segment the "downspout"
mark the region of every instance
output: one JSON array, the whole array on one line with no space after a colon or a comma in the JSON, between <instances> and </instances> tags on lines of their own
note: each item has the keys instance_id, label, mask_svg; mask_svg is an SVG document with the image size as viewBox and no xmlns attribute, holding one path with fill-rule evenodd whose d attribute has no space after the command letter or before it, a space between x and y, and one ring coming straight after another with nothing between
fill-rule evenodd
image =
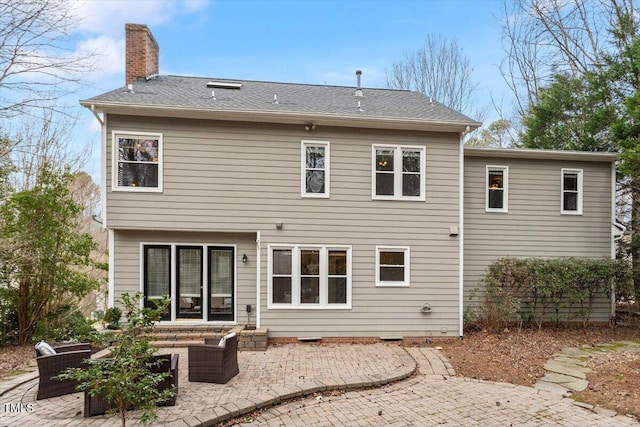
<instances>
[{"instance_id":1,"label":"downspout","mask_svg":"<svg viewBox=\"0 0 640 427\"><path fill-rule=\"evenodd\" d=\"M103 229L107 228L106 213L106 185L107 187L106 178L106 161L107 157L106 152L106 136L107 132L106 121L106 114L103 113L103 118L99 115L95 108L95 105L92 104L89 109L101 126L101 142L100 146L101 154L101 224Z\"/></svg>"},{"instance_id":2,"label":"downspout","mask_svg":"<svg viewBox=\"0 0 640 427\"><path fill-rule=\"evenodd\" d=\"M611 230L611 259L616 260L616 242L624 236L626 229L623 225L617 222L616 213L616 166L615 162L611 162L611 207L612 211L611 222L612 225ZM613 279L611 282L611 312L610 319L615 325L616 311L616 306L615 283ZM617 236L613 233L614 228L620 229L620 234Z\"/></svg>"},{"instance_id":3,"label":"downspout","mask_svg":"<svg viewBox=\"0 0 640 427\"><path fill-rule=\"evenodd\" d=\"M113 268L114 264L115 252L114 233L112 229L108 229L108 260L109 264L108 273L108 307L114 307L115 303L114 276L114 272Z\"/></svg>"},{"instance_id":4,"label":"downspout","mask_svg":"<svg viewBox=\"0 0 640 427\"><path fill-rule=\"evenodd\" d=\"M260 300L261 296L260 287L261 258L261 234L258 230L256 233L256 328L260 328L261 322L261 309Z\"/></svg>"},{"instance_id":5,"label":"downspout","mask_svg":"<svg viewBox=\"0 0 640 427\"><path fill-rule=\"evenodd\" d=\"M459 234L458 238L459 252L459 270L458 274L459 286L459 337L462 338L464 334L463 314L464 310L463 306L464 300L464 228L464 142L463 144L464 137L470 130L469 125L465 131L460 133L459 158Z\"/></svg>"},{"instance_id":6,"label":"downspout","mask_svg":"<svg viewBox=\"0 0 640 427\"><path fill-rule=\"evenodd\" d=\"M104 125L104 121L103 120L96 111L95 107L96 106L92 104L90 107L90 110L96 118L101 125L102 126Z\"/></svg>"},{"instance_id":7,"label":"downspout","mask_svg":"<svg viewBox=\"0 0 640 427\"><path fill-rule=\"evenodd\" d=\"M108 308L115 306L114 272L113 267L115 264L115 249L114 234L113 230L107 228L106 201L106 158L106 137L107 133L106 120L106 113L101 117L96 110L95 105L92 104L89 109L101 126L101 143L100 145L101 155L101 223L102 229L107 229L108 237Z\"/></svg>"}]
</instances>

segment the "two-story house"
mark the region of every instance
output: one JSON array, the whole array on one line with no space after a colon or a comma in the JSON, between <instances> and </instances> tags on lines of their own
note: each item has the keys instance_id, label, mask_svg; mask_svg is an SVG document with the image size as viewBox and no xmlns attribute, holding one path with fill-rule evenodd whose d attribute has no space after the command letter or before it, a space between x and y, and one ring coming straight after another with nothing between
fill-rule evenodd
<instances>
[{"instance_id":1,"label":"two-story house","mask_svg":"<svg viewBox=\"0 0 640 427\"><path fill-rule=\"evenodd\" d=\"M462 137L481 124L414 91L361 88L359 73L354 87L264 82L158 75L158 45L146 25L126 24L126 86L80 102L95 114L102 126L103 223L109 233L109 295L111 305L124 292L143 292L147 301L169 293L172 302L165 323L230 325L250 322L269 329L270 337L413 337L462 335L465 292L476 286L486 266L501 255L611 257L615 154L463 149ZM605 305L599 316L609 318Z\"/></svg>"}]
</instances>

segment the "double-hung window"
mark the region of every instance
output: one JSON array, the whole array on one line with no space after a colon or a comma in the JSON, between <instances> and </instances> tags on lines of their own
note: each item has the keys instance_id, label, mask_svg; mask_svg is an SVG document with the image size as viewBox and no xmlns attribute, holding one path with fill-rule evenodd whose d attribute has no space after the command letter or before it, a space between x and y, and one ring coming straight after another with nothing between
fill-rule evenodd
<instances>
[{"instance_id":1,"label":"double-hung window","mask_svg":"<svg viewBox=\"0 0 640 427\"><path fill-rule=\"evenodd\" d=\"M393 286L406 287L410 286L410 251L409 247L398 247L394 246L384 247L380 246L376 248L376 273L375 278L376 282L376 286Z\"/></svg>"},{"instance_id":2,"label":"double-hung window","mask_svg":"<svg viewBox=\"0 0 640 427\"><path fill-rule=\"evenodd\" d=\"M330 171L329 167L330 161L330 146L329 142L321 141L302 141L301 148L301 163L302 167L301 176L301 195L304 197L328 198L330 186Z\"/></svg>"},{"instance_id":3,"label":"double-hung window","mask_svg":"<svg viewBox=\"0 0 640 427\"><path fill-rule=\"evenodd\" d=\"M269 273L268 308L315 308L320 309L351 308L351 247L347 246L281 245L269 245Z\"/></svg>"},{"instance_id":4,"label":"double-hung window","mask_svg":"<svg viewBox=\"0 0 640 427\"><path fill-rule=\"evenodd\" d=\"M425 147L415 146L405 146L373 145L372 150L372 199L407 200L425 201L425 166L426 160Z\"/></svg>"},{"instance_id":5,"label":"double-hung window","mask_svg":"<svg viewBox=\"0 0 640 427\"><path fill-rule=\"evenodd\" d=\"M580 169L562 169L561 174L561 214L569 214L580 215L582 214L583 196L583 171Z\"/></svg>"},{"instance_id":6,"label":"double-hung window","mask_svg":"<svg viewBox=\"0 0 640 427\"><path fill-rule=\"evenodd\" d=\"M486 204L485 208L487 212L508 212L508 166L486 166Z\"/></svg>"},{"instance_id":7,"label":"double-hung window","mask_svg":"<svg viewBox=\"0 0 640 427\"><path fill-rule=\"evenodd\" d=\"M123 132L114 131L112 135L113 155L113 166L112 170L114 190L141 191L148 191L157 192L162 191L162 169L161 165L162 155L162 134L155 133Z\"/></svg>"}]
</instances>

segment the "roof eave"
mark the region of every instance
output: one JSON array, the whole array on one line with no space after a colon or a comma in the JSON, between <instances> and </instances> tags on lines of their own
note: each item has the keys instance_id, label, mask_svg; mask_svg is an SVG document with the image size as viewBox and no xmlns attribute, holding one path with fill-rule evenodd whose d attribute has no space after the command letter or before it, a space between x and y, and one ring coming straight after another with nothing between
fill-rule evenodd
<instances>
[{"instance_id":1,"label":"roof eave","mask_svg":"<svg viewBox=\"0 0 640 427\"><path fill-rule=\"evenodd\" d=\"M473 121L464 122L440 121L429 121L424 119L398 118L351 115L323 114L314 113L249 110L216 110L187 107L141 105L105 102L97 102L90 100L84 100L79 103L85 107L106 113L158 117L170 117L249 122L260 122L284 124L305 124L311 122L318 126L360 127L382 129L421 130L451 132L467 132L481 127L481 123Z\"/></svg>"},{"instance_id":2,"label":"roof eave","mask_svg":"<svg viewBox=\"0 0 640 427\"><path fill-rule=\"evenodd\" d=\"M567 160L584 161L607 162L615 162L618 158L617 153L605 152L591 152L535 149L496 148L495 148L464 147L464 156L469 157L513 158L551 160Z\"/></svg>"}]
</instances>

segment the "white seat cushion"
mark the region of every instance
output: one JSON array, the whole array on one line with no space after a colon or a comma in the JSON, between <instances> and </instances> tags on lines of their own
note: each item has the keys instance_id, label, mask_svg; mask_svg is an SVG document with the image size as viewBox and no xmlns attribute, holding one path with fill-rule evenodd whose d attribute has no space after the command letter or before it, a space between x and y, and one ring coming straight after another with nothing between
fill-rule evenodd
<instances>
[{"instance_id":1,"label":"white seat cushion","mask_svg":"<svg viewBox=\"0 0 640 427\"><path fill-rule=\"evenodd\" d=\"M47 343L44 341L40 341L40 342L36 344L35 348L38 353L43 356L48 355L52 355L57 354L55 350Z\"/></svg>"},{"instance_id":2,"label":"white seat cushion","mask_svg":"<svg viewBox=\"0 0 640 427\"><path fill-rule=\"evenodd\" d=\"M236 336L236 334L237 333L234 332L230 333L221 338L219 342L218 347L224 348L226 345L226 340L232 338Z\"/></svg>"}]
</instances>

